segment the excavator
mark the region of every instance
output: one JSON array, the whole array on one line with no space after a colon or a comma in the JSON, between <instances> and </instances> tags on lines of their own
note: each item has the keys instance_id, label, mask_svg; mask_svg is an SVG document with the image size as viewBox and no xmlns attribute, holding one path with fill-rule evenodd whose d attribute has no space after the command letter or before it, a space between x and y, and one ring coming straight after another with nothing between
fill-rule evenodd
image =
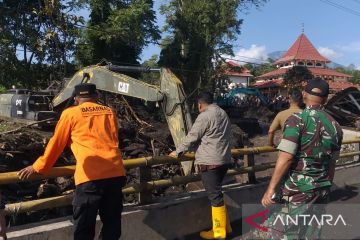
<instances>
[{"instance_id":1,"label":"excavator","mask_svg":"<svg viewBox=\"0 0 360 240\"><path fill-rule=\"evenodd\" d=\"M178 146L191 128L192 124L190 112L186 102L187 97L185 94L182 83L170 70L165 68L157 69L153 69L146 67L119 66L108 63L104 65L102 64L85 67L77 72L56 95L49 91L41 92L35 92L25 89L12 89L0 95L0 117L4 117L24 121L37 122L45 125L49 123L48 119L56 119L65 108L70 105L73 98L73 92L74 86L80 83L94 83L100 91L123 95L141 99L148 102L153 102L160 103L171 133L175 146ZM328 112L332 115L344 126L355 126L357 121L360 117L360 91L355 88L351 88L338 93L331 99L325 107ZM160 86L151 85L122 73L124 72L160 72ZM186 175L190 174L193 168L193 162L182 162L183 173ZM241 93L260 96L257 90L249 89L241 89ZM218 103L228 105L231 97L238 93L238 89ZM266 104L266 98L260 100ZM241 121L241 125L247 124Z\"/></svg>"},{"instance_id":2,"label":"excavator","mask_svg":"<svg viewBox=\"0 0 360 240\"><path fill-rule=\"evenodd\" d=\"M86 67L78 71L65 85L56 96L50 94L34 93L25 89L12 89L5 93L0 95L0 116L31 121L38 121L42 122L60 115L61 111L71 104L74 96L73 94L74 86L81 83L92 83L96 84L98 90L115 94L119 94L141 99L147 102L153 102L160 103L172 136L175 146L178 146L192 126L192 122L190 112L186 102L187 98L184 91L182 83L170 70L165 68L157 69L153 69L146 67L119 66L110 64L104 65L95 65ZM160 87L148 84L144 82L124 74L124 72L160 72ZM192 162L182 162L182 168L185 175L191 174L193 164Z\"/></svg>"}]
</instances>

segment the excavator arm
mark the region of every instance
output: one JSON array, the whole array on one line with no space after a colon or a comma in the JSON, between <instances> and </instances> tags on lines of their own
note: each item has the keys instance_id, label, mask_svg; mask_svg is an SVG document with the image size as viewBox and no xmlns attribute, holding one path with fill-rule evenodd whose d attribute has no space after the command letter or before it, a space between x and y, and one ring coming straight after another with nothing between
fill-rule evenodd
<instances>
[{"instance_id":1,"label":"excavator arm","mask_svg":"<svg viewBox=\"0 0 360 240\"><path fill-rule=\"evenodd\" d=\"M83 82L93 83L97 85L97 89L113 93L118 94L134 97L142 99L146 101L151 101L158 102L162 101L164 96L160 90L157 86L150 85L146 83L130 77L126 75L115 72L108 69L108 66L91 66L82 69L75 74L67 83L66 85L58 94L52 101L54 108L66 102L72 97L74 86Z\"/></svg>"},{"instance_id":2,"label":"excavator arm","mask_svg":"<svg viewBox=\"0 0 360 240\"><path fill-rule=\"evenodd\" d=\"M73 97L73 92L74 86L83 82L92 83L96 84L98 90L137 98L152 102L159 102L161 105L171 133L175 146L177 147L190 129L192 124L189 109L186 103L186 96L181 81L168 69L164 68L160 69L160 87L148 84L144 82L120 73L116 72L128 69L130 67L125 67L110 65L105 66L92 66L84 68L79 71L67 82L65 86L51 102L55 110L65 106L66 102ZM192 162L182 162L182 166L185 176L191 173L193 164ZM145 69L136 69L139 70L147 70Z\"/></svg>"}]
</instances>

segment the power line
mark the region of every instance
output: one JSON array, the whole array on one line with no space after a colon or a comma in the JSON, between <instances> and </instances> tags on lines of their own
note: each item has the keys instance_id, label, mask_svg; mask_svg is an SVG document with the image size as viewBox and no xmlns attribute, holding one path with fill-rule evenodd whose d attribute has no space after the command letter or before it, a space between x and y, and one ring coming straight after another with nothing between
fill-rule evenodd
<instances>
[{"instance_id":1,"label":"power line","mask_svg":"<svg viewBox=\"0 0 360 240\"><path fill-rule=\"evenodd\" d=\"M84 25L76 24L74 24L74 26L85 29L87 29L95 31L102 33L109 33L111 32L102 29L102 30L88 26ZM237 57L255 60L258 61L265 63L269 63L268 61L261 59L244 56L237 55ZM163 44L156 41L145 41L146 45L147 44L151 43L159 46L166 47L170 45L168 44ZM254 62L238 60L239 59L225 58L224 59L240 62L252 64L261 65L259 64ZM89 44L79 43L75 45L82 45L86 46L91 44ZM179 47L177 48L172 48L175 49L181 50L183 49ZM201 51L200 51L193 51L191 52L202 53ZM25 50L17 49L15 50L19 51L23 51ZM121 63L124 64L129 64L127 63Z\"/></svg>"},{"instance_id":2,"label":"power line","mask_svg":"<svg viewBox=\"0 0 360 240\"><path fill-rule=\"evenodd\" d=\"M262 63L259 63L247 61L236 59L235 58L221 57L222 59L227 60L243 63L245 63L255 65L260 65L268 63L270 63L270 62L265 60L254 58L243 56L237 56L251 59L258 60L262 61ZM117 64L123 64L131 66L141 66L141 64L132 63L126 62L116 61L112 61L110 60L109 62ZM175 68L171 68L169 69L178 70L192 72L198 72L200 71L185 69ZM22 49L16 48L16 51L23 52L24 52L24 49ZM105 59L91 59L94 61L100 61ZM29 52L31 52L30 50ZM71 56L70 54L69 56Z\"/></svg>"},{"instance_id":3,"label":"power line","mask_svg":"<svg viewBox=\"0 0 360 240\"><path fill-rule=\"evenodd\" d=\"M240 55L236 55L236 57L248 59L254 60L258 61L262 63L270 63L269 61L257 58L249 57ZM249 61L242 60L231 58L224 58L223 56L223 59L230 60L234 61L247 63L252 64L261 65L261 64ZM170 46L168 45L162 44L157 42L151 42L151 43L162 46ZM87 44L81 43L83 44L76 44L78 45L91 46L91 44ZM182 50L181 49L180 47L172 47L172 49ZM200 51L193 51L191 52L202 53L201 51Z\"/></svg>"},{"instance_id":4,"label":"power line","mask_svg":"<svg viewBox=\"0 0 360 240\"><path fill-rule=\"evenodd\" d=\"M84 25L75 24L75 26L80 27L78 28L83 28L92 30L97 31L103 33L111 33L105 30L102 30L91 27ZM160 43L156 41L145 41L146 44L150 44L149 43L163 47L168 47L169 45L170 44L166 44ZM243 58L250 59L258 61L265 63L269 63L268 61L261 59L244 56L237 55L237 57ZM242 62L253 64L259 64L257 63L250 62L248 61L244 61L233 59L228 59L230 60ZM178 47L173 47L173 49L182 50L182 48ZM193 51L191 52L202 53L201 51L200 51ZM81 44L84 45L89 45L87 44Z\"/></svg>"},{"instance_id":5,"label":"power line","mask_svg":"<svg viewBox=\"0 0 360 240\"><path fill-rule=\"evenodd\" d=\"M351 14L356 15L354 16L359 16L360 18L360 12L357 11L344 6L330 1L328 0L319 0L322 2L329 5Z\"/></svg>"},{"instance_id":6,"label":"power line","mask_svg":"<svg viewBox=\"0 0 360 240\"><path fill-rule=\"evenodd\" d=\"M254 61L248 61L231 58L222 57L222 59L234 61L242 63L250 64L255 65L261 65L265 63L269 63L271 62L261 59L244 56L237 55L237 57L248 59L256 60L261 62L263 63L252 62ZM107 31L98 29L83 25L75 24L73 25L76 26L80 28L83 28L92 30L97 31L103 33L110 33ZM168 44L163 44L156 41L148 41L145 43L150 43L166 47L170 45ZM170 69L183 71L194 72L198 72L200 71L186 69L174 68L170 68ZM123 62L109 61L111 62L129 65L135 65L137 64ZM191 51L193 52L202 53L201 51ZM25 50L19 49L15 49L18 51L23 51ZM89 45L87 44L80 44L83 45ZM179 50L181 50L180 46L178 49ZM322 1L324 0L320 0Z\"/></svg>"},{"instance_id":7,"label":"power line","mask_svg":"<svg viewBox=\"0 0 360 240\"><path fill-rule=\"evenodd\" d=\"M261 63L253 62L249 61L241 60L233 58L225 57L220 57L225 60L229 60L238 62L251 64L256 65L260 65L265 63L269 63L271 62L261 59L244 56L237 55L237 57L251 59L263 62ZM139 66L139 64L126 62L114 61L108 61L110 62L118 64L124 64L128 65ZM26 51L24 49L16 48L16 51L18 52L22 52ZM102 59L93 59L91 60L100 61L104 59ZM190 70L185 69L185 71L192 71L196 72L198 71ZM90 45L88 44L79 44L82 45ZM181 69L177 69L175 70L179 70ZM200 53L199 51L196 52ZM33 51L28 51L31 52Z\"/></svg>"}]
</instances>

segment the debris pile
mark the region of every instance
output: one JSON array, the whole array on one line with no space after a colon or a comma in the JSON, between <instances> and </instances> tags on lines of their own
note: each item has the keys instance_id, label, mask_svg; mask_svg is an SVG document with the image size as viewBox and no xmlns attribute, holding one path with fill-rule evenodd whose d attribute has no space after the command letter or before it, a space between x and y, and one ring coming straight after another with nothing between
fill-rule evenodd
<instances>
[{"instance_id":1,"label":"debris pile","mask_svg":"<svg viewBox=\"0 0 360 240\"><path fill-rule=\"evenodd\" d=\"M107 96L107 104L113 108L117 113L119 121L119 135L120 143L119 147L121 150L124 161L130 158L136 158L154 155L152 156L165 155L175 149L171 135L161 110L154 105L145 106L136 99L127 99L121 96ZM0 172L4 172L17 171L32 164L39 156L43 154L45 147L52 134L52 131L44 131L37 128L27 127L23 124L15 123L9 120L0 120ZM59 177L54 179L43 180L28 182L22 182L1 186L2 191L8 203L25 201L62 195L75 188L73 177ZM12 218L11 224L14 225L68 215L72 213L71 207L45 210L32 213L22 214ZM182 174L180 164L168 164L164 165L151 166L151 176L152 180L168 179L174 176L179 176ZM152 193L155 197L175 194L186 191L185 186L175 186L173 187L154 190ZM75 160L70 149L66 149L56 163L56 166L75 165ZM232 125L234 134L233 145L241 148L244 144L244 133L238 126ZM135 168L127 171L127 184L138 183L140 178L139 168ZM125 196L125 202L130 203L135 203L139 200L137 194L130 194Z\"/></svg>"},{"instance_id":2,"label":"debris pile","mask_svg":"<svg viewBox=\"0 0 360 240\"><path fill-rule=\"evenodd\" d=\"M244 113L244 117L249 118L257 119L260 122L267 123L271 123L274 117L275 117L275 113L271 111L266 107L265 106L261 106L257 108L250 108Z\"/></svg>"},{"instance_id":3,"label":"debris pile","mask_svg":"<svg viewBox=\"0 0 360 240\"><path fill-rule=\"evenodd\" d=\"M113 98L110 105L118 112L119 122L119 131L120 147L124 160L131 158L166 154L175 149L167 125L161 118L162 116L161 109L155 109L155 106L148 108L135 101L127 100L121 97ZM43 131L37 128L28 127L24 124L11 122L10 119L2 119L0 122L0 172L6 172L17 171L32 164L39 156L43 154L45 147L52 134L52 131ZM14 184L10 184L1 186L2 193L5 197L7 203L11 203L31 200L61 195L74 188L74 182L72 177L59 177L55 179L27 182L21 182ZM71 214L71 207L65 208L44 210L36 213L22 214L12 218L11 225L47 219ZM162 179L169 178L176 175L181 175L181 169L179 164L155 166L150 170L153 179ZM70 149L66 149L56 163L56 166L71 165L75 164L75 160ZM139 183L139 169L135 168L127 171L127 184ZM125 196L125 202L133 203L137 201L136 193ZM154 191L154 196L160 196L166 194L167 188ZM176 191L184 191L184 187L179 187Z\"/></svg>"},{"instance_id":4,"label":"debris pile","mask_svg":"<svg viewBox=\"0 0 360 240\"><path fill-rule=\"evenodd\" d=\"M171 136L166 124L161 121L152 115L158 115L149 112L146 107L142 106L132 108L124 98L119 102L114 101L114 107L118 113L119 119L119 132L120 146L124 161L129 158L135 158L153 155L161 155L166 154L175 149L172 140ZM24 127L19 123L14 123L10 121L2 120L0 127L3 131L0 132L0 172L4 172L17 171L32 164L44 151L44 149L52 133ZM53 180L39 181L31 187L35 189L23 191L25 195L29 193L28 199L56 196L74 186L66 179L62 178L57 178ZM181 174L179 165L166 166L155 167L152 174L155 179L162 179ZM56 166L71 165L75 164L75 160L70 150L66 149L56 163ZM132 169L127 172L128 176L127 183L129 184L138 182L139 176L138 169ZM14 192L15 202L18 201L20 196ZM131 202L135 201L135 198L131 198ZM71 177L69 181L74 182ZM19 129L14 132L13 129ZM12 202L11 196L9 199Z\"/></svg>"}]
</instances>

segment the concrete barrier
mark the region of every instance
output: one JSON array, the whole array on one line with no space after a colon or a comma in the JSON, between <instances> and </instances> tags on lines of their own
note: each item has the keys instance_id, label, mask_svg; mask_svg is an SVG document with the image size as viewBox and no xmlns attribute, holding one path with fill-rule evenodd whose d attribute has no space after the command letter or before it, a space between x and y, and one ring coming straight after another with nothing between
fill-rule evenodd
<instances>
[{"instance_id":1,"label":"concrete barrier","mask_svg":"<svg viewBox=\"0 0 360 240\"><path fill-rule=\"evenodd\" d=\"M176 198L163 198L161 202L149 205L136 207L126 207L123 214L122 235L122 239L190 239L198 235L199 231L211 227L211 222L210 205L203 190L186 194ZM72 239L72 232L73 226L69 217L15 227L10 229L9 239L24 240L42 240L46 239L55 240L59 240ZM228 209L234 232L239 235L241 231L241 205L247 203L259 203L262 196L267 186L267 181L253 185L239 186L238 184L228 185L224 187L225 199ZM354 165L337 169L334 182L334 192L343 193L342 189L347 188L349 185L360 184L360 164L354 164ZM357 189L353 189L350 193L354 196L358 194ZM101 224L99 219L97 222L97 234Z\"/></svg>"},{"instance_id":2,"label":"concrete barrier","mask_svg":"<svg viewBox=\"0 0 360 240\"><path fill-rule=\"evenodd\" d=\"M149 205L137 207L126 207L123 213L122 234L122 239L183 239L194 234L198 234L199 230L209 228L211 224L211 214L210 206L204 191L196 191L178 198L166 198L161 202ZM73 226L71 222L71 217L67 218L61 218L53 220L11 228L8 234L9 239L24 240L41 240L46 239L57 240L72 239L72 234ZM240 207L242 203L252 203L258 201L262 195L267 183L253 185L241 186L237 184L229 185L224 188L225 194L225 200L227 204L231 219L238 220L241 216ZM97 224L97 228L100 229L101 223L98 218ZM237 228L241 229L240 224Z\"/></svg>"}]
</instances>

